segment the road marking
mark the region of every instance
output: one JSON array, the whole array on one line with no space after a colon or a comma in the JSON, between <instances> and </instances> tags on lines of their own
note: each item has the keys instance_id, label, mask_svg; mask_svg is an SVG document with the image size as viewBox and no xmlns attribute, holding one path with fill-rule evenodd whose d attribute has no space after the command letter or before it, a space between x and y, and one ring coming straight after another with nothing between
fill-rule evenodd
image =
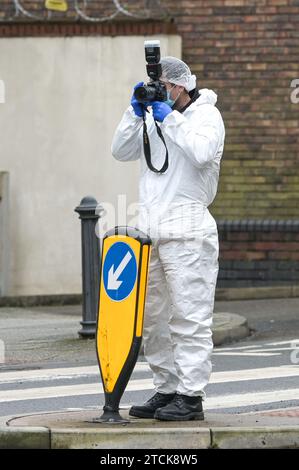
<instances>
[{"instance_id":1,"label":"road marking","mask_svg":"<svg viewBox=\"0 0 299 470\"><path fill-rule=\"evenodd\" d=\"M299 339L292 339L292 340L277 342L272 343L268 343L265 345L273 346L277 346L286 344L290 344L294 343L299 342Z\"/></svg>"},{"instance_id":2,"label":"road marking","mask_svg":"<svg viewBox=\"0 0 299 470\"><path fill-rule=\"evenodd\" d=\"M99 366L88 366L86 367L72 367L68 368L46 369L20 371L0 372L0 384L17 382L24 381L41 381L63 379L68 379L80 377L96 376L100 378ZM135 365L134 371L150 371L148 364L139 362Z\"/></svg>"},{"instance_id":3,"label":"road marking","mask_svg":"<svg viewBox=\"0 0 299 470\"><path fill-rule=\"evenodd\" d=\"M98 394L103 394L103 389L100 381L90 384L79 384L44 387L37 387L28 389L8 390L0 390L0 403L6 402L39 399L45 399L59 397ZM284 366L244 370L216 372L211 375L210 384L255 380L260 380L272 378L292 377L299 376L299 367L294 365ZM132 391L149 390L154 389L152 378L131 380L127 386L126 391ZM275 401L276 391L272 390L272 401ZM221 400L217 399L222 403L222 395Z\"/></svg>"},{"instance_id":4,"label":"road marking","mask_svg":"<svg viewBox=\"0 0 299 470\"><path fill-rule=\"evenodd\" d=\"M43 387L26 389L10 390L0 391L0 403L7 402L27 400L42 399L76 396L82 395L103 394L103 389L102 385L99 381L98 383L89 384L69 385L65 386ZM126 389L128 391L134 391L152 389L153 387L153 383L152 379L143 379L139 380L134 380L129 383Z\"/></svg>"},{"instance_id":5,"label":"road marking","mask_svg":"<svg viewBox=\"0 0 299 470\"><path fill-rule=\"evenodd\" d=\"M228 371L216 372L211 374L210 384L217 383L222 383L242 381L253 380L260 380L274 378L292 377L299 376L299 367L295 365L286 365L282 366L274 367L251 369L243 370Z\"/></svg>"},{"instance_id":6,"label":"road marking","mask_svg":"<svg viewBox=\"0 0 299 470\"><path fill-rule=\"evenodd\" d=\"M97 366L92 366L90 367L79 367L60 369L37 370L31 371L10 372L2 375L1 377L0 384L20 382L21 381L47 381L89 377L93 376L100 379L100 374ZM247 369L228 371L213 372L209 383L213 383L261 379L285 377L293 377L299 375L299 367L296 365L282 365L282 366L258 368L254 369ZM137 371L150 372L149 366L145 363L137 363L134 370Z\"/></svg>"},{"instance_id":7,"label":"road marking","mask_svg":"<svg viewBox=\"0 0 299 470\"><path fill-rule=\"evenodd\" d=\"M277 402L295 400L297 400L299 393L299 389L278 390L259 392L244 393L216 396L212 396L205 400L205 409L215 409L232 408ZM59 397L98 394L102 391L102 387L98 384L89 385L88 390L85 384L72 387L54 387L52 391L51 388L33 389L29 389L14 391L10 391L4 398L3 391L0 395L0 402L25 400L57 398ZM128 384L127 390L130 391L153 389L153 385L151 380L143 380L133 381Z\"/></svg>"},{"instance_id":8,"label":"road marking","mask_svg":"<svg viewBox=\"0 0 299 470\"><path fill-rule=\"evenodd\" d=\"M277 346L290 345L289 349L295 349L292 345L296 343L297 341L299 344L299 339L293 339L295 340L291 340L273 343L268 343L256 344L244 346L239 346L239 347L235 345L231 347L216 348L214 349L214 353L227 351L234 351L249 350L249 352L253 352L256 350L260 351L264 351L266 352L273 349L269 349L268 346ZM289 348L278 347L280 348L275 348L278 350L286 350Z\"/></svg>"},{"instance_id":9,"label":"road marking","mask_svg":"<svg viewBox=\"0 0 299 470\"><path fill-rule=\"evenodd\" d=\"M262 357L282 355L282 351L293 351L295 346L292 346L292 343L295 344L296 340L287 343L283 342L285 344L291 344L290 346L284 347L281 344L280 348L278 343L276 348L267 347L269 346L274 346L274 344L265 344L261 347L257 346L258 345L253 345L249 347L231 348L221 348L214 350L214 355L243 356L260 356Z\"/></svg>"},{"instance_id":10,"label":"road marking","mask_svg":"<svg viewBox=\"0 0 299 470\"><path fill-rule=\"evenodd\" d=\"M40 381L47 380L53 380L66 378L73 378L77 376L83 377L93 375L100 375L99 368L98 366L91 366L87 367L74 367L68 368L46 369L20 371L0 372L0 383L6 383L19 381L40 380Z\"/></svg>"},{"instance_id":11,"label":"road marking","mask_svg":"<svg viewBox=\"0 0 299 470\"><path fill-rule=\"evenodd\" d=\"M206 401L205 409L215 409L232 408L262 404L271 403L275 402L282 401L298 400L299 393L299 389L276 390L263 392L254 392L242 394L243 393L237 394L225 395L207 398Z\"/></svg>"},{"instance_id":12,"label":"road marking","mask_svg":"<svg viewBox=\"0 0 299 470\"><path fill-rule=\"evenodd\" d=\"M214 352L228 351L235 350L242 350L253 349L257 349L259 346L256 344L248 346L241 346L239 347L235 346L231 347L217 348L219 347L214 348Z\"/></svg>"},{"instance_id":13,"label":"road marking","mask_svg":"<svg viewBox=\"0 0 299 470\"><path fill-rule=\"evenodd\" d=\"M282 354L280 353L275 353L269 352L271 353L263 352L232 352L229 351L225 352L215 352L214 355L221 356L247 356L245 357L254 356L258 357L277 356Z\"/></svg>"},{"instance_id":14,"label":"road marking","mask_svg":"<svg viewBox=\"0 0 299 470\"><path fill-rule=\"evenodd\" d=\"M251 350L250 353L263 351L264 352L281 351L285 351L292 350L290 351L294 350L294 347L279 347L275 348L271 348L263 349L259 348Z\"/></svg>"},{"instance_id":15,"label":"road marking","mask_svg":"<svg viewBox=\"0 0 299 470\"><path fill-rule=\"evenodd\" d=\"M68 379L91 376L100 377L99 369L97 365L94 366L76 367L49 369L39 369L18 371L0 372L0 385L4 383L10 383L24 381L41 381L63 379ZM219 348L214 349L213 355L260 356L271 356L278 355L281 353L273 353L274 349L263 349L257 344L247 346ZM264 346L278 346L287 344L291 345L296 342L299 342L299 339L264 344ZM144 362L138 362L133 371L150 371L148 364ZM293 346L288 348L278 348L279 351L286 350L294 350ZM247 348L251 351L246 352ZM266 370L266 368L262 368L261 370Z\"/></svg>"}]
</instances>

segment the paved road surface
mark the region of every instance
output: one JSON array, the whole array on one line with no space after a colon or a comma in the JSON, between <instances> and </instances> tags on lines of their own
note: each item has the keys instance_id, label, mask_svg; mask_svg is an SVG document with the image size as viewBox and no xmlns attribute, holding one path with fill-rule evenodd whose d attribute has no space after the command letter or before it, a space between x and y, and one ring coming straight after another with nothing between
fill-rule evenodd
<instances>
[{"instance_id":1,"label":"paved road surface","mask_svg":"<svg viewBox=\"0 0 299 470\"><path fill-rule=\"evenodd\" d=\"M204 406L206 410L223 413L249 413L255 411L283 409L299 406L299 339L294 337L287 340L273 340L255 341L251 339L215 349L212 360L213 364L213 372L210 383L206 389L207 397ZM10 370L1 372L0 381L0 413L2 424L6 416L17 416L48 411L60 411L69 409L85 409L99 407L100 416L104 397L97 364L82 366L68 366L45 369ZM145 362L138 361L121 403L124 408L134 403L141 403L153 394L152 374Z\"/></svg>"}]
</instances>

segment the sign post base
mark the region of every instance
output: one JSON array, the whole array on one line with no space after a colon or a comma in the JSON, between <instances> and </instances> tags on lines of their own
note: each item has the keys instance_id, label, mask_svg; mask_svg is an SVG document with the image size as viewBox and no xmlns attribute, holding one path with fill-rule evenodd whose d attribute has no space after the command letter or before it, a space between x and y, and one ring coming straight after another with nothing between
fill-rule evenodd
<instances>
[{"instance_id":1,"label":"sign post base","mask_svg":"<svg viewBox=\"0 0 299 470\"><path fill-rule=\"evenodd\" d=\"M121 417L118 410L114 410L107 408L104 407L104 411L103 415L99 418L95 418L92 423L99 423L118 424L125 424L130 423L130 421Z\"/></svg>"}]
</instances>

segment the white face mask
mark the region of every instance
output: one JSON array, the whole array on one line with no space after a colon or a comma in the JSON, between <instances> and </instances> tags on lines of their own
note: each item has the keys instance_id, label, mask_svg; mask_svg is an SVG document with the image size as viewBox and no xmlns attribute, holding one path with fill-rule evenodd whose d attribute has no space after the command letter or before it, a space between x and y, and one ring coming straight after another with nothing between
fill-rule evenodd
<instances>
[{"instance_id":1,"label":"white face mask","mask_svg":"<svg viewBox=\"0 0 299 470\"><path fill-rule=\"evenodd\" d=\"M176 85L172 85L174 86L169 90L167 90L167 98L164 102L170 106L172 108L182 92L182 91L180 92L176 98L176 99L173 100L170 96L170 94L173 89Z\"/></svg>"}]
</instances>

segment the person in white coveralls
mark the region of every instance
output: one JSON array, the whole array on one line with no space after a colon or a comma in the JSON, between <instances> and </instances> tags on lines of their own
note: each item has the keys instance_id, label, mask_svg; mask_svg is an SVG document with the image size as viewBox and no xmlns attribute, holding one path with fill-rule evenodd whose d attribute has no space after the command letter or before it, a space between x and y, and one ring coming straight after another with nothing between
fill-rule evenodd
<instances>
[{"instance_id":1,"label":"person in white coveralls","mask_svg":"<svg viewBox=\"0 0 299 470\"><path fill-rule=\"evenodd\" d=\"M131 407L129 414L136 417L164 420L182 420L204 419L202 401L205 395L204 390L211 373L211 355L213 347L211 327L218 267L218 236L216 223L208 209L216 195L225 136L224 124L219 110L215 106L218 97L211 89L196 89L196 78L184 62L174 57L161 58L162 71L161 81L165 84L167 91L167 101L150 101L151 113L145 112L145 106L136 100L133 93L131 104L125 112L114 134L112 145L112 154L116 159L124 162L140 159L139 201L140 205L139 228L151 236L153 240L144 323L144 355L151 368L156 392L144 405ZM151 151L151 161L155 168L161 168L165 157L165 148L157 133L155 121L159 123L169 154L169 166L164 173L153 172L148 166L143 151L143 117L146 122ZM134 89L144 84L140 82Z\"/></svg>"}]
</instances>

